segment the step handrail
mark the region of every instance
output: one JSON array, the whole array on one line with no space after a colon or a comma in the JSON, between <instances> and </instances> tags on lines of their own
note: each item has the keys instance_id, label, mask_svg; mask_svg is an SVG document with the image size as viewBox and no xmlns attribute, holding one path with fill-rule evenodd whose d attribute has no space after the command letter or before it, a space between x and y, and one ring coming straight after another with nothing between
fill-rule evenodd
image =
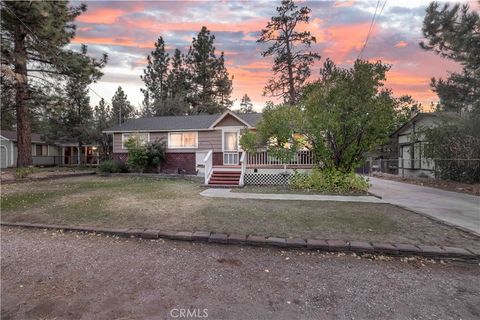
<instances>
[{"instance_id":1,"label":"step handrail","mask_svg":"<svg viewBox=\"0 0 480 320\"><path fill-rule=\"evenodd\" d=\"M244 177L246 170L246 152L242 152L242 154L240 158L241 172L239 183L239 186L244 186Z\"/></svg>"},{"instance_id":2,"label":"step handrail","mask_svg":"<svg viewBox=\"0 0 480 320\"><path fill-rule=\"evenodd\" d=\"M204 159L205 169L205 185L207 185L212 174L213 170L213 150L209 150L209 151L205 157Z\"/></svg>"}]
</instances>

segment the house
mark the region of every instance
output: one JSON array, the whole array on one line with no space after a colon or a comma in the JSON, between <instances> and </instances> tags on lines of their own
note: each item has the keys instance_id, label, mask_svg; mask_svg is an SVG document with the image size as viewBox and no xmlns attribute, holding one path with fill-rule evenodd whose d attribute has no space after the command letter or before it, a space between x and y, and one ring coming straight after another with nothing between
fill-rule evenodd
<instances>
[{"instance_id":1,"label":"house","mask_svg":"<svg viewBox=\"0 0 480 320\"><path fill-rule=\"evenodd\" d=\"M435 161L424 156L424 151L425 147L428 143L425 134L425 130L435 127L445 121L452 121L455 117L455 113L440 112L435 112L431 113L418 113L394 132L390 135L398 141L398 175L405 177L435 177Z\"/></svg>"},{"instance_id":2,"label":"house","mask_svg":"<svg viewBox=\"0 0 480 320\"><path fill-rule=\"evenodd\" d=\"M31 133L32 145L32 155L33 165L40 166L69 165L94 165L98 164L98 151L96 145L83 145L79 148L78 143L74 143L50 141L38 133ZM17 132L9 130L1 130L0 135L0 168L15 167L17 160Z\"/></svg>"},{"instance_id":3,"label":"house","mask_svg":"<svg viewBox=\"0 0 480 320\"><path fill-rule=\"evenodd\" d=\"M216 185L241 185L249 183L259 183L274 182L285 178L283 174L287 165L287 169L300 168L311 168L311 160L305 152L301 154L289 163L285 164L270 156L264 149L250 156L242 151L239 142L241 133L245 130L253 130L262 117L261 113L237 114L231 111L227 111L222 114L154 117L134 119L108 129L103 132L113 135L113 158L118 160L127 161L128 153L124 143L132 136L136 136L145 143L160 140L167 142L166 159L162 165L162 171L166 173L176 173L197 174L205 177L205 184Z\"/></svg>"}]
</instances>

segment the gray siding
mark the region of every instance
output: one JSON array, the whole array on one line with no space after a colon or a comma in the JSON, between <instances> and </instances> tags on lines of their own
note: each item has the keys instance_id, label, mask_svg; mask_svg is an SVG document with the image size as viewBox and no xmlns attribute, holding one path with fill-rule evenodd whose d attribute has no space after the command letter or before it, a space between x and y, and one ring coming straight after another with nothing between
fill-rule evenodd
<instances>
[{"instance_id":1,"label":"gray siding","mask_svg":"<svg viewBox=\"0 0 480 320\"><path fill-rule=\"evenodd\" d=\"M198 148L180 149L167 149L167 152L172 153L190 153L195 152L199 150L210 150L213 148L214 152L222 152L222 130L212 130L210 131L198 131ZM115 133L113 136L113 153L125 153L128 151L126 149L122 149L122 133ZM168 145L168 132L150 132L150 141L154 141L158 139L163 139Z\"/></svg>"}]
</instances>

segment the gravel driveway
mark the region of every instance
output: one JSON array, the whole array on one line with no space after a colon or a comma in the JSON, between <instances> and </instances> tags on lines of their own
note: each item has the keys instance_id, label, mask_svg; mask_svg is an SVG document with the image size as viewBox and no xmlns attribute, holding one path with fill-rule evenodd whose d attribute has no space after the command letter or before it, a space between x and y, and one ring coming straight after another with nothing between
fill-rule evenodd
<instances>
[{"instance_id":1,"label":"gravel driveway","mask_svg":"<svg viewBox=\"0 0 480 320\"><path fill-rule=\"evenodd\" d=\"M1 289L2 319L170 319L172 308L174 316L179 315L179 309L207 309L208 319L328 319L332 318L367 319L471 319L480 317L480 282L478 265L432 263L423 261L405 262L396 258L384 261L341 255L326 255L315 252L283 251L276 249L214 245L195 243L110 238L103 236L35 230L11 229L3 227L2 232Z\"/></svg>"}]
</instances>

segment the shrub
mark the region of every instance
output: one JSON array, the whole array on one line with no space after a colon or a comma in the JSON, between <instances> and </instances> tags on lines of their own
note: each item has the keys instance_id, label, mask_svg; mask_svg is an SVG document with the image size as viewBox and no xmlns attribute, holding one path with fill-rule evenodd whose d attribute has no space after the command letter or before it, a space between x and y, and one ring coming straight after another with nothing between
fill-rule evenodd
<instances>
[{"instance_id":1,"label":"shrub","mask_svg":"<svg viewBox=\"0 0 480 320\"><path fill-rule=\"evenodd\" d=\"M127 166L126 166L124 162L117 160L108 160L103 162L102 162L98 168L100 172L105 173L111 173L128 172Z\"/></svg>"},{"instance_id":2,"label":"shrub","mask_svg":"<svg viewBox=\"0 0 480 320\"><path fill-rule=\"evenodd\" d=\"M313 190L321 192L336 193L352 193L367 192L369 188L369 184L366 179L351 172L346 173L336 169L333 168L329 169L313 169L310 174L304 173L296 173L290 177L289 184L292 189L303 190Z\"/></svg>"},{"instance_id":3,"label":"shrub","mask_svg":"<svg viewBox=\"0 0 480 320\"><path fill-rule=\"evenodd\" d=\"M157 140L153 142L148 144L146 148L147 161L146 166L156 168L158 172L159 167L166 157L166 144L164 140Z\"/></svg>"},{"instance_id":4,"label":"shrub","mask_svg":"<svg viewBox=\"0 0 480 320\"><path fill-rule=\"evenodd\" d=\"M21 179L26 178L26 177L34 172L34 168L32 167L24 167L22 168L17 168L15 171L15 177L19 179Z\"/></svg>"},{"instance_id":5,"label":"shrub","mask_svg":"<svg viewBox=\"0 0 480 320\"><path fill-rule=\"evenodd\" d=\"M157 172L161 164L165 159L166 145L165 141L161 139L150 143L144 143L134 136L129 139L126 144L126 147L128 151L128 159L127 163L130 168L135 171L145 171L150 169L154 167Z\"/></svg>"},{"instance_id":6,"label":"shrub","mask_svg":"<svg viewBox=\"0 0 480 320\"><path fill-rule=\"evenodd\" d=\"M128 167L134 171L143 171L147 166L148 158L147 153L147 149L143 142L136 136L131 136L125 144L128 151L128 159L127 161Z\"/></svg>"}]
</instances>

